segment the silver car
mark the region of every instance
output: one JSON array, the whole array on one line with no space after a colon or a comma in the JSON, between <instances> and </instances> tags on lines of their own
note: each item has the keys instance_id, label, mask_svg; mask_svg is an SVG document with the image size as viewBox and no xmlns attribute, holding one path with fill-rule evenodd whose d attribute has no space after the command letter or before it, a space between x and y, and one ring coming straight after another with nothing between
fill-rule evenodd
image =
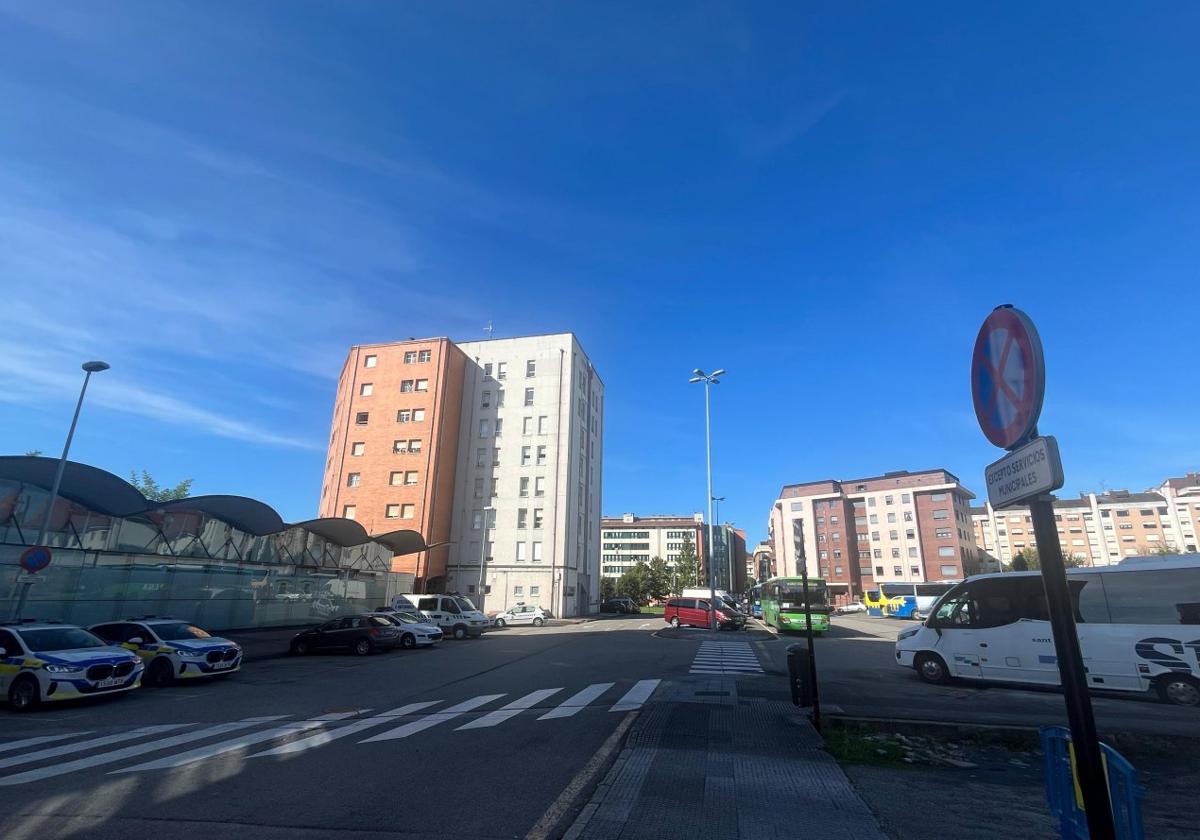
<instances>
[{"instance_id":1,"label":"silver car","mask_svg":"<svg viewBox=\"0 0 1200 840\"><path fill-rule=\"evenodd\" d=\"M443 637L442 631L436 626L426 623L414 614L389 609L371 613L373 615L380 616L393 623L400 634L399 646L406 649L410 649L420 646L431 646L441 641Z\"/></svg>"},{"instance_id":2,"label":"silver car","mask_svg":"<svg viewBox=\"0 0 1200 840\"><path fill-rule=\"evenodd\" d=\"M519 604L497 614L493 620L494 626L499 627L510 625L530 624L536 627L544 626L546 619L546 614L539 606Z\"/></svg>"}]
</instances>

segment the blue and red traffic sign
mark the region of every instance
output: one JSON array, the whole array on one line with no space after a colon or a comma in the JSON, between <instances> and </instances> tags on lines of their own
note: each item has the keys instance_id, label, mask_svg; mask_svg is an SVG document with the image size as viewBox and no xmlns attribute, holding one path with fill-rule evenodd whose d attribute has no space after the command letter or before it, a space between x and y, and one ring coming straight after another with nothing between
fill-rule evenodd
<instances>
[{"instance_id":1,"label":"blue and red traffic sign","mask_svg":"<svg viewBox=\"0 0 1200 840\"><path fill-rule=\"evenodd\" d=\"M988 440L999 448L1012 449L1026 442L1035 430L1043 404L1045 380L1044 361L1040 339L1032 322L1025 313L1010 306L1003 306L995 309L985 320L978 334L972 360L971 380L975 412L981 428Z\"/></svg>"},{"instance_id":2,"label":"blue and red traffic sign","mask_svg":"<svg viewBox=\"0 0 1200 840\"><path fill-rule=\"evenodd\" d=\"M20 556L19 561L19 565L26 571L32 574L36 573L44 569L50 565L52 559L52 555L50 549L44 546L35 546L25 550Z\"/></svg>"}]
</instances>

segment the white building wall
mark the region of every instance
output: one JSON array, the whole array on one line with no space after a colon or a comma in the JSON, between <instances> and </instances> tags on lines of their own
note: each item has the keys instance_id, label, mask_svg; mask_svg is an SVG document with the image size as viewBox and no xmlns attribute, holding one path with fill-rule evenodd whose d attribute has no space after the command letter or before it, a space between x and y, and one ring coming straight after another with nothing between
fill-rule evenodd
<instances>
[{"instance_id":1,"label":"white building wall","mask_svg":"<svg viewBox=\"0 0 1200 840\"><path fill-rule=\"evenodd\" d=\"M599 609L599 519L603 430L603 384L571 333L459 343L467 358L458 460L447 587L473 597L486 610L500 610L519 602L539 604L557 616L574 616ZM494 510L488 536L492 549L483 573L491 594L478 594L482 548L481 510L490 505ZM526 389L532 389L531 405L526 405Z\"/></svg>"}]
</instances>

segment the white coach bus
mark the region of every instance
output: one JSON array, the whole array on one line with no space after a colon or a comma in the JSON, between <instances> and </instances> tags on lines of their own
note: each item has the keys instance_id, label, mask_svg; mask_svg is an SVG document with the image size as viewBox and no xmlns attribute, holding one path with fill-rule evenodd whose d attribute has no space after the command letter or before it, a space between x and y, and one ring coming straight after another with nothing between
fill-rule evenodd
<instances>
[{"instance_id":1,"label":"white coach bus","mask_svg":"<svg viewBox=\"0 0 1200 840\"><path fill-rule=\"evenodd\" d=\"M1066 573L1089 686L1110 691L1155 691L1165 702L1186 706L1200 706L1200 555L1183 555L1104 567L1068 569ZM1058 686L1060 679L1040 572L1012 572L971 577L942 596L924 625L905 630L897 638L895 655L898 665L914 668L922 680L937 684L956 678Z\"/></svg>"}]
</instances>

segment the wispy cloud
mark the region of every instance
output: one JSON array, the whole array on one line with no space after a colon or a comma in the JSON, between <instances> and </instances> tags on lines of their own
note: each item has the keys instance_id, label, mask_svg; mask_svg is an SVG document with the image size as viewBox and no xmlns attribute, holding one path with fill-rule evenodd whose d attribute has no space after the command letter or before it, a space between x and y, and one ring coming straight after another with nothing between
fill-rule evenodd
<instances>
[{"instance_id":1,"label":"wispy cloud","mask_svg":"<svg viewBox=\"0 0 1200 840\"><path fill-rule=\"evenodd\" d=\"M777 151L795 142L814 128L842 102L846 95L846 91L839 91L805 103L773 125L761 126L747 132L743 142L743 152L750 157L761 157Z\"/></svg>"}]
</instances>

